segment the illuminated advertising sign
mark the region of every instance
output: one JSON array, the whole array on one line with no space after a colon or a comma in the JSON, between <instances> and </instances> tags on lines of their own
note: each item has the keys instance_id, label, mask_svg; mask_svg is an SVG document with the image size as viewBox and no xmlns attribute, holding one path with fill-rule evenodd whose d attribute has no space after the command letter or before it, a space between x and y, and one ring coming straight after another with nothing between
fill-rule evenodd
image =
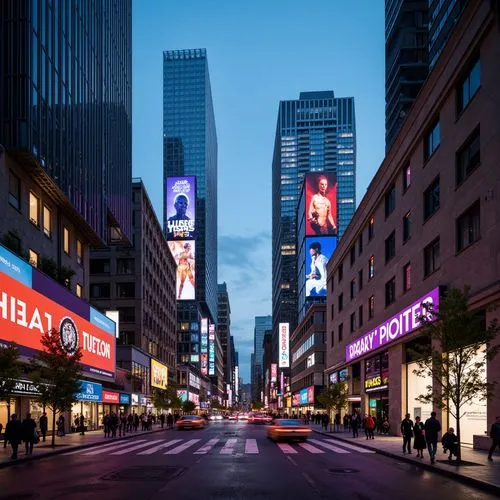
<instances>
[{"instance_id":1,"label":"illuminated advertising sign","mask_svg":"<svg viewBox=\"0 0 500 500\"><path fill-rule=\"evenodd\" d=\"M116 392L109 391L103 390L102 393L102 401L103 403L112 404L119 404L120 402L120 394Z\"/></svg>"},{"instance_id":2,"label":"illuminated advertising sign","mask_svg":"<svg viewBox=\"0 0 500 500\"><path fill-rule=\"evenodd\" d=\"M184 402L188 400L188 391L186 390L177 390L177 397L182 401L180 402Z\"/></svg>"},{"instance_id":3,"label":"illuminated advertising sign","mask_svg":"<svg viewBox=\"0 0 500 500\"><path fill-rule=\"evenodd\" d=\"M277 382L277 364L271 364L271 382Z\"/></svg>"},{"instance_id":4,"label":"illuminated advertising sign","mask_svg":"<svg viewBox=\"0 0 500 500\"><path fill-rule=\"evenodd\" d=\"M80 391L74 394L74 398L78 401L101 402L103 397L102 385L97 383L86 381L80 381Z\"/></svg>"},{"instance_id":5,"label":"illuminated advertising sign","mask_svg":"<svg viewBox=\"0 0 500 500\"><path fill-rule=\"evenodd\" d=\"M201 367L200 367L202 375L206 376L208 373L208 353L203 353L200 355Z\"/></svg>"},{"instance_id":6,"label":"illuminated advertising sign","mask_svg":"<svg viewBox=\"0 0 500 500\"><path fill-rule=\"evenodd\" d=\"M211 376L215 375L215 325L210 323L209 328L209 335L208 358L209 363L208 367L208 375Z\"/></svg>"},{"instance_id":7,"label":"illuminated advertising sign","mask_svg":"<svg viewBox=\"0 0 500 500\"><path fill-rule=\"evenodd\" d=\"M128 394L120 393L120 404L123 405L128 405L131 403L131 399L130 394Z\"/></svg>"},{"instance_id":8,"label":"illuminated advertising sign","mask_svg":"<svg viewBox=\"0 0 500 500\"><path fill-rule=\"evenodd\" d=\"M314 402L314 386L309 386L307 389L307 401L309 404L313 404Z\"/></svg>"},{"instance_id":9,"label":"illuminated advertising sign","mask_svg":"<svg viewBox=\"0 0 500 500\"><path fill-rule=\"evenodd\" d=\"M337 245L337 237L307 237L305 241L306 248L305 257L305 275L306 297L317 296L327 297L327 263L335 250Z\"/></svg>"},{"instance_id":10,"label":"illuminated advertising sign","mask_svg":"<svg viewBox=\"0 0 500 500\"><path fill-rule=\"evenodd\" d=\"M425 313L423 305L427 303L431 304L437 309L439 305L439 288L437 287L371 331L362 336L355 341L346 345L345 350L346 361L349 362L395 341L399 338L408 334L420 327L420 322L417 317Z\"/></svg>"},{"instance_id":11,"label":"illuminated advertising sign","mask_svg":"<svg viewBox=\"0 0 500 500\"><path fill-rule=\"evenodd\" d=\"M281 371L280 376L280 388L283 393L285 392L284 381L284 373L285 372Z\"/></svg>"},{"instance_id":12,"label":"illuminated advertising sign","mask_svg":"<svg viewBox=\"0 0 500 500\"><path fill-rule=\"evenodd\" d=\"M56 327L61 333L62 348L69 354L74 353L77 348L81 346L82 354L81 362L83 371L110 379L114 378L116 360L115 351L115 324L108 318L35 269L26 267L26 263L4 248L0 246L0 343L15 342L18 346L22 355L30 357L43 348L40 342L41 335Z\"/></svg>"},{"instance_id":13,"label":"illuminated advertising sign","mask_svg":"<svg viewBox=\"0 0 500 500\"><path fill-rule=\"evenodd\" d=\"M239 367L237 364L235 367L235 377L234 381L235 393L235 398L238 399L239 389Z\"/></svg>"},{"instance_id":14,"label":"illuminated advertising sign","mask_svg":"<svg viewBox=\"0 0 500 500\"><path fill-rule=\"evenodd\" d=\"M200 344L200 366L201 374L205 377L208 373L208 318L202 318L201 321Z\"/></svg>"},{"instance_id":15,"label":"illuminated advertising sign","mask_svg":"<svg viewBox=\"0 0 500 500\"><path fill-rule=\"evenodd\" d=\"M300 398L300 404L303 405L308 403L308 392L307 388L303 388L305 389L301 389L299 394Z\"/></svg>"},{"instance_id":16,"label":"illuminated advertising sign","mask_svg":"<svg viewBox=\"0 0 500 500\"><path fill-rule=\"evenodd\" d=\"M176 296L177 300L195 300L195 243L194 239L189 241L170 241L168 242L170 250L176 262Z\"/></svg>"},{"instance_id":17,"label":"illuminated advertising sign","mask_svg":"<svg viewBox=\"0 0 500 500\"><path fill-rule=\"evenodd\" d=\"M299 406L301 403L301 398L300 393L294 393L292 397L292 402L293 406Z\"/></svg>"},{"instance_id":18,"label":"illuminated advertising sign","mask_svg":"<svg viewBox=\"0 0 500 500\"><path fill-rule=\"evenodd\" d=\"M279 368L287 368L290 366L289 357L289 323L279 323Z\"/></svg>"},{"instance_id":19,"label":"illuminated advertising sign","mask_svg":"<svg viewBox=\"0 0 500 500\"><path fill-rule=\"evenodd\" d=\"M131 399L132 405L139 405L139 394L134 393L131 395Z\"/></svg>"},{"instance_id":20,"label":"illuminated advertising sign","mask_svg":"<svg viewBox=\"0 0 500 500\"><path fill-rule=\"evenodd\" d=\"M196 178L192 176L184 177L167 177L165 186L166 194L164 198L166 201L165 209L166 213L166 226L165 228L167 240L186 239L194 239L196 227L195 225L196 203Z\"/></svg>"},{"instance_id":21,"label":"illuminated advertising sign","mask_svg":"<svg viewBox=\"0 0 500 500\"><path fill-rule=\"evenodd\" d=\"M337 236L337 228L338 224L337 215L337 182L336 173L332 172L323 172L319 173L310 173L306 174L304 184L305 188L306 232L306 236Z\"/></svg>"},{"instance_id":22,"label":"illuminated advertising sign","mask_svg":"<svg viewBox=\"0 0 500 500\"><path fill-rule=\"evenodd\" d=\"M161 389L167 389L168 385L168 368L163 364L151 358L151 386Z\"/></svg>"}]
</instances>

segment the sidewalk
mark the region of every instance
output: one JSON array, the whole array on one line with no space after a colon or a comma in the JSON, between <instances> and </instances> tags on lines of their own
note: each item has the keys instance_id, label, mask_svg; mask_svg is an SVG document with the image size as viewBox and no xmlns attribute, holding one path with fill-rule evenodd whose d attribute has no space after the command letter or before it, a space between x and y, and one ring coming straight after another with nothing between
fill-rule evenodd
<instances>
[{"instance_id":1,"label":"sidewalk","mask_svg":"<svg viewBox=\"0 0 500 500\"><path fill-rule=\"evenodd\" d=\"M435 465L431 465L428 452L424 450L424 459L416 458L416 450L412 450L412 455L402 454L402 437L375 434L374 440L366 440L364 429L359 429L359 438L353 438L351 431L326 432L320 425L312 424L311 428L318 433L338 440L356 444L386 456L402 461L414 464L421 467L444 475L467 484L492 493L500 494L500 453L496 452L493 456L494 462L487 461L487 452L462 446L462 460L466 463L459 465L448 461L441 444L439 442Z\"/></svg>"},{"instance_id":2,"label":"sidewalk","mask_svg":"<svg viewBox=\"0 0 500 500\"><path fill-rule=\"evenodd\" d=\"M56 436L55 442L56 448L51 448L51 435L46 437L46 442L41 442L34 446L32 456L26 456L24 442L18 447L18 460L11 460L12 449L9 444L4 449L3 433L0 440L0 469L13 465L61 454L71 451L79 449L89 448L114 442L130 439L141 435L145 435L158 432L166 431L166 427L162 430L160 424L156 424L151 431L140 431L127 433L125 436L113 438L104 438L103 430L86 432L84 436L77 433L67 434L62 437Z\"/></svg>"}]
</instances>

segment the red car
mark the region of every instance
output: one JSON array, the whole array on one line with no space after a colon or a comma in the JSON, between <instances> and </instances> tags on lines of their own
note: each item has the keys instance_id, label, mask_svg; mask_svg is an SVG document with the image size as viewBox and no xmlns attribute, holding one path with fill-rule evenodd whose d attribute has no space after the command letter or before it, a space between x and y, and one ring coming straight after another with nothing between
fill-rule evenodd
<instances>
[{"instance_id":1,"label":"red car","mask_svg":"<svg viewBox=\"0 0 500 500\"><path fill-rule=\"evenodd\" d=\"M248 420L249 423L262 424L268 424L272 422L272 417L264 413L253 413L249 415Z\"/></svg>"}]
</instances>

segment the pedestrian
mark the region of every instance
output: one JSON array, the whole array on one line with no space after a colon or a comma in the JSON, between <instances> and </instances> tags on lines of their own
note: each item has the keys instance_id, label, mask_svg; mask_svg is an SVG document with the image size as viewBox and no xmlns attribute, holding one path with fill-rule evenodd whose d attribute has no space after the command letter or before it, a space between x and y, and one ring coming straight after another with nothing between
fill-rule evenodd
<instances>
[{"instance_id":1,"label":"pedestrian","mask_svg":"<svg viewBox=\"0 0 500 500\"><path fill-rule=\"evenodd\" d=\"M338 412L335 416L335 422L336 430L339 431L340 431L341 418L339 413Z\"/></svg>"},{"instance_id":2,"label":"pedestrian","mask_svg":"<svg viewBox=\"0 0 500 500\"><path fill-rule=\"evenodd\" d=\"M39 420L39 426L43 441L44 443L46 440L46 435L48 431L48 419L45 411L43 413Z\"/></svg>"},{"instance_id":3,"label":"pedestrian","mask_svg":"<svg viewBox=\"0 0 500 500\"><path fill-rule=\"evenodd\" d=\"M134 432L136 432L138 431L139 423L139 418L138 414L134 414Z\"/></svg>"},{"instance_id":4,"label":"pedestrian","mask_svg":"<svg viewBox=\"0 0 500 500\"><path fill-rule=\"evenodd\" d=\"M85 435L85 418L83 414L81 414L79 418L79 423L80 435Z\"/></svg>"},{"instance_id":5,"label":"pedestrian","mask_svg":"<svg viewBox=\"0 0 500 500\"><path fill-rule=\"evenodd\" d=\"M407 449L408 454L412 454L411 449L411 441L413 436L413 432L414 422L410 419L410 415L411 414L407 413L401 423L401 433L403 437L403 453L405 454Z\"/></svg>"},{"instance_id":6,"label":"pedestrian","mask_svg":"<svg viewBox=\"0 0 500 500\"><path fill-rule=\"evenodd\" d=\"M449 452L448 460L452 461L453 455L457 456L458 448L458 439L454 432L454 428L450 427L446 433L443 436L441 441L444 449L444 453Z\"/></svg>"},{"instance_id":7,"label":"pedestrian","mask_svg":"<svg viewBox=\"0 0 500 500\"><path fill-rule=\"evenodd\" d=\"M103 423L104 437L106 438L110 436L110 417L108 413L106 413L103 418Z\"/></svg>"},{"instance_id":8,"label":"pedestrian","mask_svg":"<svg viewBox=\"0 0 500 500\"><path fill-rule=\"evenodd\" d=\"M17 459L18 449L19 444L22 442L23 436L23 430L22 423L17 419L17 415L15 413L11 415L11 420L7 424L5 430L5 442L10 442L13 452L10 459L14 460Z\"/></svg>"},{"instance_id":9,"label":"pedestrian","mask_svg":"<svg viewBox=\"0 0 500 500\"><path fill-rule=\"evenodd\" d=\"M374 420L373 416L369 415L367 415L366 421L367 439L374 439L375 420Z\"/></svg>"},{"instance_id":10,"label":"pedestrian","mask_svg":"<svg viewBox=\"0 0 500 500\"><path fill-rule=\"evenodd\" d=\"M111 436L112 438L116 438L116 434L119 423L119 420L117 415L115 414L117 413L112 412L110 418Z\"/></svg>"},{"instance_id":11,"label":"pedestrian","mask_svg":"<svg viewBox=\"0 0 500 500\"><path fill-rule=\"evenodd\" d=\"M492 440L492 444L489 450L488 456L488 460L492 461L493 459L492 455L498 445L499 449L500 447L500 416L497 416L496 419L495 423L492 424L490 431L490 437Z\"/></svg>"},{"instance_id":12,"label":"pedestrian","mask_svg":"<svg viewBox=\"0 0 500 500\"><path fill-rule=\"evenodd\" d=\"M387 417L385 417L383 422L382 425L382 430L384 435L388 435L390 427L390 425Z\"/></svg>"},{"instance_id":13,"label":"pedestrian","mask_svg":"<svg viewBox=\"0 0 500 500\"><path fill-rule=\"evenodd\" d=\"M423 451L426 447L425 433L424 429L424 425L421 421L420 416L415 416L415 423L413 428L414 438L414 447L417 451L417 458L423 458Z\"/></svg>"},{"instance_id":14,"label":"pedestrian","mask_svg":"<svg viewBox=\"0 0 500 500\"><path fill-rule=\"evenodd\" d=\"M173 417L172 413L168 413L168 414L166 418L167 424L167 429L172 429L173 427Z\"/></svg>"},{"instance_id":15,"label":"pedestrian","mask_svg":"<svg viewBox=\"0 0 500 500\"><path fill-rule=\"evenodd\" d=\"M25 444L26 455L31 455L33 451L33 446L37 439L36 428L36 424L35 420L31 418L31 414L27 412L26 418L22 422L23 440Z\"/></svg>"},{"instance_id":16,"label":"pedestrian","mask_svg":"<svg viewBox=\"0 0 500 500\"><path fill-rule=\"evenodd\" d=\"M431 412L431 417L426 420L424 427L427 446L431 460L431 464L435 464L435 457L437 450L438 434L441 430L441 426L440 422L436 418L436 412Z\"/></svg>"},{"instance_id":17,"label":"pedestrian","mask_svg":"<svg viewBox=\"0 0 500 500\"><path fill-rule=\"evenodd\" d=\"M353 434L353 438L355 438L359 437L358 429L359 429L360 422L360 418L356 411L352 414L351 421L351 426Z\"/></svg>"},{"instance_id":18,"label":"pedestrian","mask_svg":"<svg viewBox=\"0 0 500 500\"><path fill-rule=\"evenodd\" d=\"M328 412L323 415L322 424L323 422L323 428L326 430L328 430L329 418Z\"/></svg>"},{"instance_id":19,"label":"pedestrian","mask_svg":"<svg viewBox=\"0 0 500 500\"><path fill-rule=\"evenodd\" d=\"M160 416L161 429L165 428L164 427L165 421L165 415L163 412Z\"/></svg>"},{"instance_id":20,"label":"pedestrian","mask_svg":"<svg viewBox=\"0 0 500 500\"><path fill-rule=\"evenodd\" d=\"M57 432L58 436L65 436L65 419L63 415L61 414L57 422Z\"/></svg>"},{"instance_id":21,"label":"pedestrian","mask_svg":"<svg viewBox=\"0 0 500 500\"><path fill-rule=\"evenodd\" d=\"M344 432L348 430L349 422L349 417L347 413L346 413L343 418L343 424Z\"/></svg>"}]
</instances>

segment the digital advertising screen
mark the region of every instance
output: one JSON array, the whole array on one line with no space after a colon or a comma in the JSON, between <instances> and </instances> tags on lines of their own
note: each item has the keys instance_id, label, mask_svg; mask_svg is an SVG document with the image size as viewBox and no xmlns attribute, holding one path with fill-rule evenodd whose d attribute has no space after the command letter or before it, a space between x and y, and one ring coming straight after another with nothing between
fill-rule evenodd
<instances>
[{"instance_id":1,"label":"digital advertising screen","mask_svg":"<svg viewBox=\"0 0 500 500\"><path fill-rule=\"evenodd\" d=\"M151 386L154 387L165 390L168 386L168 368L163 364L151 358Z\"/></svg>"},{"instance_id":2,"label":"digital advertising screen","mask_svg":"<svg viewBox=\"0 0 500 500\"><path fill-rule=\"evenodd\" d=\"M287 368L290 366L289 351L289 323L279 323L279 368Z\"/></svg>"},{"instance_id":3,"label":"digital advertising screen","mask_svg":"<svg viewBox=\"0 0 500 500\"><path fill-rule=\"evenodd\" d=\"M165 183L165 189L166 193L165 198L165 229L167 240L188 239L194 239L196 226L195 220L196 208L196 177L192 176L186 176L184 177L167 177Z\"/></svg>"},{"instance_id":4,"label":"digital advertising screen","mask_svg":"<svg viewBox=\"0 0 500 500\"><path fill-rule=\"evenodd\" d=\"M305 243L306 247L305 256L305 274L306 297L319 296L327 296L327 263L335 250L337 245L337 237L306 237Z\"/></svg>"},{"instance_id":5,"label":"digital advertising screen","mask_svg":"<svg viewBox=\"0 0 500 500\"><path fill-rule=\"evenodd\" d=\"M195 300L195 288L196 284L195 279L195 240L183 241L168 241L170 250L176 262L176 300Z\"/></svg>"},{"instance_id":6,"label":"digital advertising screen","mask_svg":"<svg viewBox=\"0 0 500 500\"><path fill-rule=\"evenodd\" d=\"M304 184L305 188L306 232L306 236L337 236L338 219L337 214L337 178L336 173L331 172L306 173Z\"/></svg>"}]
</instances>

